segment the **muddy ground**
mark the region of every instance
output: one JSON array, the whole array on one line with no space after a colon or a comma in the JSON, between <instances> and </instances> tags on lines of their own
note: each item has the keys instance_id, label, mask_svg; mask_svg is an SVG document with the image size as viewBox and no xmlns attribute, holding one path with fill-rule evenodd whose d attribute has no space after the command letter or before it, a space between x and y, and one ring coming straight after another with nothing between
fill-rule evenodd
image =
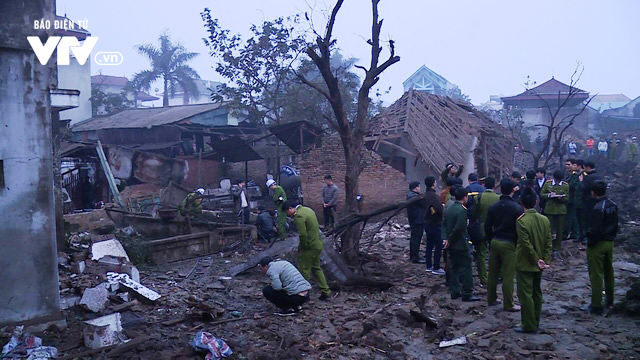
<instances>
[{"instance_id":1,"label":"muddy ground","mask_svg":"<svg viewBox=\"0 0 640 360\"><path fill-rule=\"evenodd\" d=\"M544 301L540 333L536 335L517 334L511 329L519 323L520 314L505 312L498 306L488 307L485 301L469 303L449 299L444 277L426 273L423 265L408 263L408 231L400 226L386 226L370 243L363 244L363 250L381 261L369 261L363 268L366 275L391 280L395 285L385 293L363 289L337 289L331 302L318 301L319 292L314 288L311 301L299 316L284 318L273 315L274 307L262 297L261 290L268 278L256 268L229 280L219 280L229 274L229 269L262 249L256 246L249 254L219 254L152 267L141 267L141 282L163 295L155 304L139 304L122 311L124 332L130 338L144 341L121 352L104 352L81 356L87 350L82 344L82 321L111 313L118 304L114 301L100 314L91 313L77 306L63 312L69 326L64 331L50 330L42 334L44 344L58 347L61 356L85 358L158 359L203 359L204 355L196 354L188 344L198 330L208 331L225 340L234 352L230 359L559 359L640 359L640 322L621 305L606 317L593 315L579 310L588 300L590 293L584 246L565 240L562 258L554 259L549 270L545 271L542 284ZM621 303L635 278L640 277L638 266L616 264L616 302ZM71 278L69 273L61 270L61 281L69 283L75 292L103 281L100 276L86 274ZM419 307L437 320L437 328L415 321L409 312ZM640 265L640 256L616 246L615 261ZM445 348L438 348L439 341L453 339L465 335L469 343ZM487 295L474 278L475 293L484 299ZM224 323L215 322L234 319Z\"/></svg>"}]
</instances>

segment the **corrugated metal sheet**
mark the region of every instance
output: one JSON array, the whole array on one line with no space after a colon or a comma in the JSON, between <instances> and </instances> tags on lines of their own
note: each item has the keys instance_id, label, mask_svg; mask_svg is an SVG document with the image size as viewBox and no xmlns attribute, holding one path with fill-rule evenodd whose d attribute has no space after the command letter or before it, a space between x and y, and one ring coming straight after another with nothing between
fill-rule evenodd
<instances>
[{"instance_id":1,"label":"corrugated metal sheet","mask_svg":"<svg viewBox=\"0 0 640 360\"><path fill-rule=\"evenodd\" d=\"M146 128L177 123L196 115L221 108L226 104L215 103L213 104L189 105L158 108L134 109L126 110L107 116L96 117L80 122L73 126L72 132L89 131L104 129L131 128Z\"/></svg>"}]
</instances>

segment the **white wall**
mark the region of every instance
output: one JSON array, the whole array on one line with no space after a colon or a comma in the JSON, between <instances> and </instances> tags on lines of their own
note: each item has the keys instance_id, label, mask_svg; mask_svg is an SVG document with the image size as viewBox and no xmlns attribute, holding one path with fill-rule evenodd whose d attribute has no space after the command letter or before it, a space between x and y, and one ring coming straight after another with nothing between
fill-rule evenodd
<instances>
[{"instance_id":1,"label":"white wall","mask_svg":"<svg viewBox=\"0 0 640 360\"><path fill-rule=\"evenodd\" d=\"M92 107L90 99L91 95L91 57L88 58L84 65L80 65L75 58L71 56L69 65L58 65L58 89L80 90L79 103L79 107L77 108L66 110L60 113L60 120L71 120L71 125L84 120L88 119L92 117Z\"/></svg>"}]
</instances>

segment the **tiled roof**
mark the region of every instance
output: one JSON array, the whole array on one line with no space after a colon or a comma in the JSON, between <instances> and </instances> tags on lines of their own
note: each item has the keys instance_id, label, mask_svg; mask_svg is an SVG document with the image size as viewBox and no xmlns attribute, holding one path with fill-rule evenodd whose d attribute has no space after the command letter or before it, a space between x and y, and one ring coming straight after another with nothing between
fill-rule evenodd
<instances>
[{"instance_id":1,"label":"tiled roof","mask_svg":"<svg viewBox=\"0 0 640 360\"><path fill-rule=\"evenodd\" d=\"M568 95L571 87L553 78L544 83L515 96L506 97L500 98L504 101L523 100L536 100L540 97L547 98L558 97L558 95ZM589 98L589 93L583 90L574 87L575 96L574 94L574 99L583 101Z\"/></svg>"},{"instance_id":2,"label":"tiled roof","mask_svg":"<svg viewBox=\"0 0 640 360\"><path fill-rule=\"evenodd\" d=\"M117 86L126 86L129 80L125 77L114 76L104 75L93 75L95 76L91 76L91 83L94 84L110 85Z\"/></svg>"}]
</instances>

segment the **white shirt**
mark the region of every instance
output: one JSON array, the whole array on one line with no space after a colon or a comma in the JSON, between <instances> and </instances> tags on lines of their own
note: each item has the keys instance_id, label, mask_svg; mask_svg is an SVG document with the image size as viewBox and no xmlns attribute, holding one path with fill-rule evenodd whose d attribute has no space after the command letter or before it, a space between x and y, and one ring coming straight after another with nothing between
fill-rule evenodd
<instances>
[{"instance_id":1,"label":"white shirt","mask_svg":"<svg viewBox=\"0 0 640 360\"><path fill-rule=\"evenodd\" d=\"M608 143L605 141L600 141L598 144L598 150L604 152L608 150Z\"/></svg>"},{"instance_id":2,"label":"white shirt","mask_svg":"<svg viewBox=\"0 0 640 360\"><path fill-rule=\"evenodd\" d=\"M538 182L539 187L542 188L544 185L546 181L546 178L541 178L543 179L539 179L537 180Z\"/></svg>"},{"instance_id":3,"label":"white shirt","mask_svg":"<svg viewBox=\"0 0 640 360\"><path fill-rule=\"evenodd\" d=\"M243 208L248 207L248 203L246 199L245 193L243 190L240 195L241 199L241 207Z\"/></svg>"}]
</instances>

